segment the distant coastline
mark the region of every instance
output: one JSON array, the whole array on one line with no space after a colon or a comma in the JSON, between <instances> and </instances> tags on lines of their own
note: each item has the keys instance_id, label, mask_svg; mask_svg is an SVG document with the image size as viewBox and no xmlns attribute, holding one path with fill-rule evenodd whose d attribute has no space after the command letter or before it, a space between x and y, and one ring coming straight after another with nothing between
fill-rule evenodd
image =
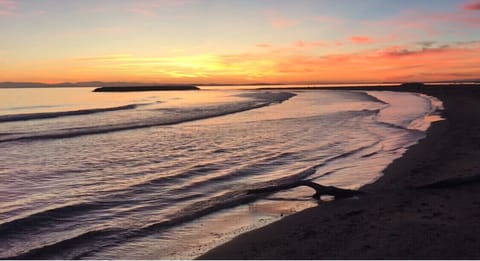
<instances>
[{"instance_id":1,"label":"distant coastline","mask_svg":"<svg viewBox=\"0 0 480 261\"><path fill-rule=\"evenodd\" d=\"M332 87L336 85L341 86L352 86L357 85L365 87L368 86L397 86L401 84L397 82L380 82L376 83L372 82L345 83L339 82L309 82L287 83L247 83L243 84L237 83L227 83L223 84L217 83L187 83L179 84L157 83L127 82L114 82L92 81L88 81L84 82L71 82L53 83L31 82L0 82L0 88L52 88L75 87L101 87L105 86L114 87L148 86L154 86L165 85L169 86L186 85L191 85L200 87L205 86L266 86L299 85L299 86L308 85L315 87L327 86ZM426 85L447 84L480 84L480 79L474 79L470 80L451 81L437 82L425 82Z\"/></svg>"},{"instance_id":2,"label":"distant coastline","mask_svg":"<svg viewBox=\"0 0 480 261\"><path fill-rule=\"evenodd\" d=\"M156 91L170 91L193 90L200 90L199 88L193 85L155 85L151 86L120 86L100 87L93 90L93 92L135 92Z\"/></svg>"}]
</instances>

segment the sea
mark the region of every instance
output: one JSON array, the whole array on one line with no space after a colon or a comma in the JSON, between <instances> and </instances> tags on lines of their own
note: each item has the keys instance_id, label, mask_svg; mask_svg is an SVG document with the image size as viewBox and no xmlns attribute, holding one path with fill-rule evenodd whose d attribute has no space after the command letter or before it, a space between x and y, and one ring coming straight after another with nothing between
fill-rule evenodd
<instances>
[{"instance_id":1,"label":"sea","mask_svg":"<svg viewBox=\"0 0 480 261\"><path fill-rule=\"evenodd\" d=\"M0 89L0 258L39 259L192 259L240 234L268 224L299 211L330 201L332 197L322 197L320 201L312 198L314 192L311 188L303 187L267 194L251 194L248 190L310 179L319 184L349 189L357 189L378 179L387 166L423 137L432 121L440 120L441 101L423 94L377 91L266 89L258 90L251 86L202 86L201 90L152 92L108 93L92 92L93 87L73 88L20 88Z\"/></svg>"}]
</instances>

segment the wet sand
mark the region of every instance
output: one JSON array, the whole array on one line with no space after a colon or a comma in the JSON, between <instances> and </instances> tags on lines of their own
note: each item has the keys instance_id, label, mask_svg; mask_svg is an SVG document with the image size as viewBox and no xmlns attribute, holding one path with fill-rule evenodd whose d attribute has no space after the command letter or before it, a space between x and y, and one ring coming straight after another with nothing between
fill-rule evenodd
<instances>
[{"instance_id":1,"label":"wet sand","mask_svg":"<svg viewBox=\"0 0 480 261\"><path fill-rule=\"evenodd\" d=\"M437 97L442 100L445 108L443 115L447 120L433 123L424 139L407 151L404 156L394 161L384 172L384 176L374 183L361 188L366 194L356 199L345 199L322 203L318 206L287 217L267 226L239 236L233 240L208 252L198 259L480 259L480 182L475 181L438 188L420 189L416 187L447 179L480 175L480 86L428 86L420 88L384 87L354 88L349 89L405 91L414 91Z\"/></svg>"}]
</instances>

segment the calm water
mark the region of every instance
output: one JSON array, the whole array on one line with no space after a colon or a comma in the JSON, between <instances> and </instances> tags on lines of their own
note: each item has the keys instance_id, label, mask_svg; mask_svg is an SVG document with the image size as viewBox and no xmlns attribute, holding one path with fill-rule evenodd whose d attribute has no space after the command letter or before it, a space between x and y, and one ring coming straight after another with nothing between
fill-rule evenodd
<instances>
[{"instance_id":1,"label":"calm water","mask_svg":"<svg viewBox=\"0 0 480 261\"><path fill-rule=\"evenodd\" d=\"M238 234L271 222L283 216L318 204L310 198L313 193L309 188L301 188L265 196L247 195L247 189L301 179L312 179L318 183L346 188L357 188L378 178L384 168L424 135L433 114L442 104L433 98L407 93L332 91L268 91L212 90L173 92L118 93L92 93L90 88L67 88L63 89L0 89L0 258L12 257L62 259L78 258L95 259L133 259L192 258Z\"/></svg>"}]
</instances>

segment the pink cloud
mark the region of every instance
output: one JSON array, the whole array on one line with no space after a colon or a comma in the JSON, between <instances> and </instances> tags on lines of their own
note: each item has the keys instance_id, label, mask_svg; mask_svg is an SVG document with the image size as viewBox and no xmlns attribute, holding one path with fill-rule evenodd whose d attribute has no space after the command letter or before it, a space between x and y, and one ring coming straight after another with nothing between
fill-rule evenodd
<instances>
[{"instance_id":1,"label":"pink cloud","mask_svg":"<svg viewBox=\"0 0 480 261\"><path fill-rule=\"evenodd\" d=\"M480 28L480 17L478 12L466 10L474 10L477 6L477 4L472 3L458 6L460 9L445 12L418 10L412 9L400 11L398 15L379 20L370 20L362 21L362 29L372 32L380 30L385 31L386 27L391 34L390 39L385 39L380 35L375 35L374 43L384 42L407 41L414 41L420 39L436 37L442 34L448 34L452 37L459 37L470 29ZM475 1L480 4L479 0Z\"/></svg>"},{"instance_id":2,"label":"pink cloud","mask_svg":"<svg viewBox=\"0 0 480 261\"><path fill-rule=\"evenodd\" d=\"M340 25L338 24L344 24L345 22L345 21L338 17L332 16L328 16L324 15L322 16L315 16L310 18L310 20L316 21L324 23Z\"/></svg>"},{"instance_id":3,"label":"pink cloud","mask_svg":"<svg viewBox=\"0 0 480 261\"><path fill-rule=\"evenodd\" d=\"M469 11L480 11L480 2L475 2L477 3L471 3L463 5L463 9Z\"/></svg>"},{"instance_id":4,"label":"pink cloud","mask_svg":"<svg viewBox=\"0 0 480 261\"><path fill-rule=\"evenodd\" d=\"M298 24L299 22L295 20L286 18L282 16L282 15L275 11L267 11L266 14L266 16L270 23L274 28L280 29L292 27Z\"/></svg>"},{"instance_id":5,"label":"pink cloud","mask_svg":"<svg viewBox=\"0 0 480 261\"><path fill-rule=\"evenodd\" d=\"M160 8L165 7L179 6L187 4L191 2L193 0L145 0L141 1L135 1L135 3L125 8L127 12L134 13L147 16L153 16L156 14L156 10Z\"/></svg>"},{"instance_id":6,"label":"pink cloud","mask_svg":"<svg viewBox=\"0 0 480 261\"><path fill-rule=\"evenodd\" d=\"M452 24L456 24L468 26L473 27L479 27L480 25L480 17L479 17L475 14L456 12L458 13L433 13L425 17L424 19L432 21L434 21Z\"/></svg>"},{"instance_id":7,"label":"pink cloud","mask_svg":"<svg viewBox=\"0 0 480 261\"><path fill-rule=\"evenodd\" d=\"M0 16L11 16L16 14L17 4L15 1L11 0L0 0Z\"/></svg>"},{"instance_id":8,"label":"pink cloud","mask_svg":"<svg viewBox=\"0 0 480 261\"><path fill-rule=\"evenodd\" d=\"M378 20L366 20L361 22L364 29L374 31L379 29L383 30L388 27L392 41L393 40L399 40L398 38L405 40L413 38L416 38L419 33L423 35L434 36L438 34L438 30L437 29L439 22L431 18L432 13L425 12L421 12L414 10L403 10L398 15L384 19ZM376 39L377 43L381 39Z\"/></svg>"},{"instance_id":9,"label":"pink cloud","mask_svg":"<svg viewBox=\"0 0 480 261\"><path fill-rule=\"evenodd\" d=\"M363 36L352 36L351 38L350 36L350 41L354 43L362 44L366 44L374 42L373 41L373 39L369 37Z\"/></svg>"},{"instance_id":10,"label":"pink cloud","mask_svg":"<svg viewBox=\"0 0 480 261\"><path fill-rule=\"evenodd\" d=\"M298 40L293 42L281 44L261 43L255 44L255 47L260 48L267 52L273 56L282 56L288 54L295 54L299 52L306 52L311 51L312 48L328 48L336 46L335 42L319 41L310 41Z\"/></svg>"},{"instance_id":11,"label":"pink cloud","mask_svg":"<svg viewBox=\"0 0 480 261\"><path fill-rule=\"evenodd\" d=\"M100 35L124 35L131 32L132 28L130 27L113 26L109 27L95 27L76 30L73 30L58 32L55 33L54 36L60 39L69 38L71 38L69 39L75 38L94 37Z\"/></svg>"},{"instance_id":12,"label":"pink cloud","mask_svg":"<svg viewBox=\"0 0 480 261\"><path fill-rule=\"evenodd\" d=\"M480 53L480 43L474 42L465 44L446 45L426 48L417 45L405 46L390 46L384 49L368 50L344 54L333 54L321 56L293 55L277 61L277 71L294 79L297 75L299 79L317 79L318 75L322 75L323 80L331 80L356 81L361 80L378 81L398 79L402 81L416 79L424 81L433 80L449 80L467 78L476 76L480 70L477 65L479 57L476 53ZM349 72L348 77L344 72Z\"/></svg>"},{"instance_id":13,"label":"pink cloud","mask_svg":"<svg viewBox=\"0 0 480 261\"><path fill-rule=\"evenodd\" d=\"M90 7L80 10L81 12L90 13L105 13L110 11L112 10L108 8L103 6L97 6L93 7Z\"/></svg>"},{"instance_id":14,"label":"pink cloud","mask_svg":"<svg viewBox=\"0 0 480 261\"><path fill-rule=\"evenodd\" d=\"M402 14L393 20L386 22L390 22L394 26L410 30L414 30L427 33L430 36L436 36L446 28L450 26L458 26L475 28L480 26L480 17L474 12L454 11L456 12L423 12L412 10L400 13ZM470 10L473 10L474 5L470 5ZM385 26L385 20L382 24Z\"/></svg>"},{"instance_id":15,"label":"pink cloud","mask_svg":"<svg viewBox=\"0 0 480 261\"><path fill-rule=\"evenodd\" d=\"M321 41L304 41L300 40L295 42L292 44L296 47L302 48L313 47L328 47L329 45L328 43Z\"/></svg>"}]
</instances>

